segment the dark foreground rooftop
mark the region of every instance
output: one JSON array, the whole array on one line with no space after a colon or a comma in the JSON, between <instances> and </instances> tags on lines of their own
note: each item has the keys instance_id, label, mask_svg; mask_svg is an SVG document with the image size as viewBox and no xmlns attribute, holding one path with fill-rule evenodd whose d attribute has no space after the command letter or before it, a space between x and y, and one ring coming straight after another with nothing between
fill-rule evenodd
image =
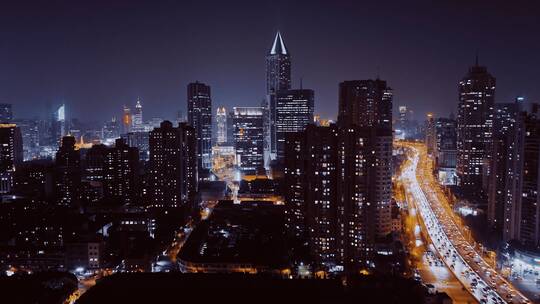
<instances>
[{"instance_id":1,"label":"dark foreground rooftop","mask_svg":"<svg viewBox=\"0 0 540 304\"><path fill-rule=\"evenodd\" d=\"M284 219L283 206L273 205L267 202L246 202L242 204L234 204L230 201L220 201L212 213L209 219L200 223L192 233L180 252L178 258L184 261L196 263L248 263L275 268L286 267L288 249L284 228Z\"/></svg>"},{"instance_id":2,"label":"dark foreground rooftop","mask_svg":"<svg viewBox=\"0 0 540 304\"><path fill-rule=\"evenodd\" d=\"M62 272L39 272L30 275L18 273L10 277L4 276L0 276L0 303L21 304L31 303L48 304L61 304L72 293L77 289L77 279L73 274Z\"/></svg>"},{"instance_id":3,"label":"dark foreground rooftop","mask_svg":"<svg viewBox=\"0 0 540 304\"><path fill-rule=\"evenodd\" d=\"M150 273L141 273L137 274L119 274L103 279L80 298L77 304L100 303L195 303L199 304L232 303L238 304L269 303L290 304L311 303L326 303L331 304L354 303L426 303L427 296L426 288L412 280L386 276L366 276L351 280L345 287L340 280L290 280L258 275L222 275L210 274ZM432 296L433 303L444 303Z\"/></svg>"}]
</instances>

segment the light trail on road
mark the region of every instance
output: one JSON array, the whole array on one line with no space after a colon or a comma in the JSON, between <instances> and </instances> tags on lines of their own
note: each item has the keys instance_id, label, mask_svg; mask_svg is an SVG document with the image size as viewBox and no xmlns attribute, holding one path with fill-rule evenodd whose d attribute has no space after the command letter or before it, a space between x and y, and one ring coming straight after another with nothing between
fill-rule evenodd
<instances>
[{"instance_id":1,"label":"light trail on road","mask_svg":"<svg viewBox=\"0 0 540 304\"><path fill-rule=\"evenodd\" d=\"M461 229L455 221L447 200L435 191L439 188L434 179L426 178L431 172L425 163L429 162L425 151L425 147L419 144L401 142L396 145L407 149L410 160L408 167L404 168L401 177L406 190L415 201L420 215L427 229L428 234L433 244L444 262L468 291L481 303L531 303L528 299L519 292L488 264L470 243L466 241ZM418 179L422 180L421 184Z\"/></svg>"}]
</instances>

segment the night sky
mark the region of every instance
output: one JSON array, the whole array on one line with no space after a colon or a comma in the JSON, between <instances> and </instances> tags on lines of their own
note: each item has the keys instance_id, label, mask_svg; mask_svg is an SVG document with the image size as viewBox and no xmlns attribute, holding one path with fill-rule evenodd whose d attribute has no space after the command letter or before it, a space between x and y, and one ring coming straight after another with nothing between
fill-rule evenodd
<instances>
[{"instance_id":1,"label":"night sky","mask_svg":"<svg viewBox=\"0 0 540 304\"><path fill-rule=\"evenodd\" d=\"M173 118L178 110L186 110L186 83L197 80L211 85L214 105L237 106L258 105L265 95L265 56L271 45L276 30L280 29L292 56L293 87L299 87L302 77L304 88L315 89L316 112L331 118L336 117L338 82L345 80L373 78L379 75L394 89L394 109L399 105L409 105L419 117L430 110L439 116L446 116L457 108L457 83L474 61L475 53L479 49L480 61L497 79L496 102L508 102L518 94L540 102L540 5L535 1L454 0L450 1L233 1L140 1L136 0L116 1L23 1L0 0L0 100L14 104L15 117L45 116L47 108L65 101L69 116L87 120L104 120L120 115L123 103L133 106L138 95L143 99L145 119L156 117Z\"/></svg>"}]
</instances>

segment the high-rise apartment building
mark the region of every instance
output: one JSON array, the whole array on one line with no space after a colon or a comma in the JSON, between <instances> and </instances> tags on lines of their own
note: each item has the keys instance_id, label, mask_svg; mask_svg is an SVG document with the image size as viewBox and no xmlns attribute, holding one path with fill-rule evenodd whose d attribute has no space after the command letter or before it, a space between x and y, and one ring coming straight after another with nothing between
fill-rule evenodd
<instances>
[{"instance_id":1,"label":"high-rise apartment building","mask_svg":"<svg viewBox=\"0 0 540 304\"><path fill-rule=\"evenodd\" d=\"M149 132L143 131L138 132L131 132L124 134L121 136L124 140L130 147L134 147L138 149L139 157L140 160L147 161L149 158Z\"/></svg>"},{"instance_id":2,"label":"high-rise apartment building","mask_svg":"<svg viewBox=\"0 0 540 304\"><path fill-rule=\"evenodd\" d=\"M492 142L493 124L493 115L496 79L488 72L486 67L479 66L477 62L474 66L470 67L469 71L459 83L459 99L457 123L457 172L460 184L466 192L476 191L488 187L483 182L483 178L486 174L486 167L489 163L490 154Z\"/></svg>"},{"instance_id":3,"label":"high-rise apartment building","mask_svg":"<svg viewBox=\"0 0 540 304\"><path fill-rule=\"evenodd\" d=\"M503 103L495 104L494 116L493 143L491 147L491 158L488 181L488 221L491 228L498 232L502 232L504 217L504 207L507 195L505 190L509 172L512 172L513 161L512 160L513 151L516 147L515 128L517 127L516 123L521 110L521 102L517 100L513 103Z\"/></svg>"},{"instance_id":4,"label":"high-rise apartment building","mask_svg":"<svg viewBox=\"0 0 540 304\"><path fill-rule=\"evenodd\" d=\"M76 139L72 136L64 136L61 141L61 145L56 154L55 165L55 188L58 204L68 206L74 206L74 204L78 203L80 197L81 173L80 152L75 147Z\"/></svg>"},{"instance_id":5,"label":"high-rise apartment building","mask_svg":"<svg viewBox=\"0 0 540 304\"><path fill-rule=\"evenodd\" d=\"M244 174L250 175L255 174L260 170L264 168L264 126L263 107L233 107L233 114L234 142L237 155L237 163Z\"/></svg>"},{"instance_id":6,"label":"high-rise apartment building","mask_svg":"<svg viewBox=\"0 0 540 304\"><path fill-rule=\"evenodd\" d=\"M455 119L451 118L438 118L435 123L436 146L436 150L435 155L437 168L442 168L455 169L456 165L456 143L457 137L456 130L457 124Z\"/></svg>"},{"instance_id":7,"label":"high-rise apartment building","mask_svg":"<svg viewBox=\"0 0 540 304\"><path fill-rule=\"evenodd\" d=\"M307 89L300 89L298 90L288 90L278 91L276 95L276 116L275 125L277 145L276 150L278 159L282 159L284 156L286 134L303 131L308 124L313 123L314 107L314 91Z\"/></svg>"},{"instance_id":8,"label":"high-rise apartment building","mask_svg":"<svg viewBox=\"0 0 540 304\"><path fill-rule=\"evenodd\" d=\"M18 165L22 163L23 159L23 142L20 130L15 124L8 124L0 123L0 194L9 193L14 186L14 174Z\"/></svg>"},{"instance_id":9,"label":"high-rise apartment building","mask_svg":"<svg viewBox=\"0 0 540 304\"><path fill-rule=\"evenodd\" d=\"M427 115L425 133L425 143L427 148L427 152L429 155L436 156L437 149L437 145L436 126L435 119L432 113L428 113Z\"/></svg>"},{"instance_id":10,"label":"high-rise apartment building","mask_svg":"<svg viewBox=\"0 0 540 304\"><path fill-rule=\"evenodd\" d=\"M540 220L539 216L540 212L540 106L537 104L533 104L532 111L520 113L517 118L513 133L515 140L509 148L505 193L506 193L504 208L503 233L503 238L505 241L516 240L527 248L536 250L540 249Z\"/></svg>"},{"instance_id":11,"label":"high-rise apartment building","mask_svg":"<svg viewBox=\"0 0 540 304\"><path fill-rule=\"evenodd\" d=\"M96 144L89 148L86 152L84 159L83 172L83 178L88 181L97 182L102 183L104 178L104 173L105 159L108 147L103 144Z\"/></svg>"},{"instance_id":12,"label":"high-rise apartment building","mask_svg":"<svg viewBox=\"0 0 540 304\"><path fill-rule=\"evenodd\" d=\"M123 139L117 139L113 148L107 148L104 159L103 174L103 182L104 196L108 198L117 199L126 204L133 203L137 197L137 185L139 153L137 148L128 146Z\"/></svg>"},{"instance_id":13,"label":"high-rise apartment building","mask_svg":"<svg viewBox=\"0 0 540 304\"><path fill-rule=\"evenodd\" d=\"M289 230L296 235L306 237L312 253L317 263L331 269L335 266L343 267L347 271L371 266L374 255L375 244L391 232L392 160L392 94L384 81L380 80L343 81L340 85L338 124L325 127L309 124L303 132L289 133L286 138L284 164L285 174L286 224Z\"/></svg>"},{"instance_id":14,"label":"high-rise apartment building","mask_svg":"<svg viewBox=\"0 0 540 304\"><path fill-rule=\"evenodd\" d=\"M198 179L197 176L197 142L195 129L185 123L180 123L177 127L173 127L172 123L168 121L163 121L159 127L150 132L149 139L150 158L149 161L149 178L148 182L150 205L155 208L170 207L179 207L185 204L192 199L197 190Z\"/></svg>"},{"instance_id":15,"label":"high-rise apartment building","mask_svg":"<svg viewBox=\"0 0 540 304\"><path fill-rule=\"evenodd\" d=\"M519 197L519 216L520 214L518 240L525 246L529 248L540 249L540 107L537 103L533 108L533 112L524 117L523 130L523 138L522 157L523 167L521 181L521 189L516 197Z\"/></svg>"},{"instance_id":16,"label":"high-rise apartment building","mask_svg":"<svg viewBox=\"0 0 540 304\"><path fill-rule=\"evenodd\" d=\"M374 80L362 80L346 81L339 84L339 106L338 121L340 125L355 125L363 127L374 127L392 130L392 97L391 88L388 87L386 81L378 79Z\"/></svg>"},{"instance_id":17,"label":"high-rise apartment building","mask_svg":"<svg viewBox=\"0 0 540 304\"><path fill-rule=\"evenodd\" d=\"M377 130L375 137L371 142L374 148L372 152L376 154L372 165L376 167L378 173L370 182L369 191L372 199L369 204L374 204L377 210L376 227L377 236L384 236L391 232L391 203L392 141L392 103L393 95L385 80L375 79L377 80L361 80L345 81L339 84L339 102L338 125L343 128L353 126Z\"/></svg>"},{"instance_id":18,"label":"high-rise apartment building","mask_svg":"<svg viewBox=\"0 0 540 304\"><path fill-rule=\"evenodd\" d=\"M211 89L209 85L198 82L188 84L187 89L187 98L188 122L195 130L197 141L198 169L200 177L204 177L207 176L207 172L211 167L212 137L212 110Z\"/></svg>"},{"instance_id":19,"label":"high-rise apartment building","mask_svg":"<svg viewBox=\"0 0 540 304\"><path fill-rule=\"evenodd\" d=\"M390 232L391 227L381 227L379 204L381 198L375 187L390 187L391 185L380 182L380 174L390 177L389 165L391 154L384 160L380 159L381 147L390 143L382 143L379 132L386 131L352 125L348 127L340 127L333 125L325 128L309 124L304 132L292 133L287 136L284 164L285 162L286 225L293 234L305 236L317 263L327 267L342 266L348 271L369 265L374 253L374 245L379 234L383 231ZM384 168L388 173L380 172L379 167Z\"/></svg>"},{"instance_id":20,"label":"high-rise apartment building","mask_svg":"<svg viewBox=\"0 0 540 304\"><path fill-rule=\"evenodd\" d=\"M449 118L439 118L435 120L435 150L433 154L439 182L444 185L457 185L456 166L456 157L457 153L456 146L456 129L457 125L456 121L452 116Z\"/></svg>"}]
</instances>

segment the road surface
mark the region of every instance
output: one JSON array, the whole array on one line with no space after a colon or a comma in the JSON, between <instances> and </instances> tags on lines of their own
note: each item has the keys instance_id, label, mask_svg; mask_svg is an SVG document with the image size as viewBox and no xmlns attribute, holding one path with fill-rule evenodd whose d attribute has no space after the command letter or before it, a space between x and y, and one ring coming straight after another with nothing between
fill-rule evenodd
<instances>
[{"instance_id":1,"label":"road surface","mask_svg":"<svg viewBox=\"0 0 540 304\"><path fill-rule=\"evenodd\" d=\"M431 162L426 153L424 144L401 142L396 145L407 148L409 160L407 167L403 169L401 177L407 193L414 201L427 230L429 236L434 245L434 249L461 283L473 296L479 303L530 303L530 301L517 290L489 265L478 250L467 241L464 233L465 229L456 218L446 198L432 174Z\"/></svg>"}]
</instances>

